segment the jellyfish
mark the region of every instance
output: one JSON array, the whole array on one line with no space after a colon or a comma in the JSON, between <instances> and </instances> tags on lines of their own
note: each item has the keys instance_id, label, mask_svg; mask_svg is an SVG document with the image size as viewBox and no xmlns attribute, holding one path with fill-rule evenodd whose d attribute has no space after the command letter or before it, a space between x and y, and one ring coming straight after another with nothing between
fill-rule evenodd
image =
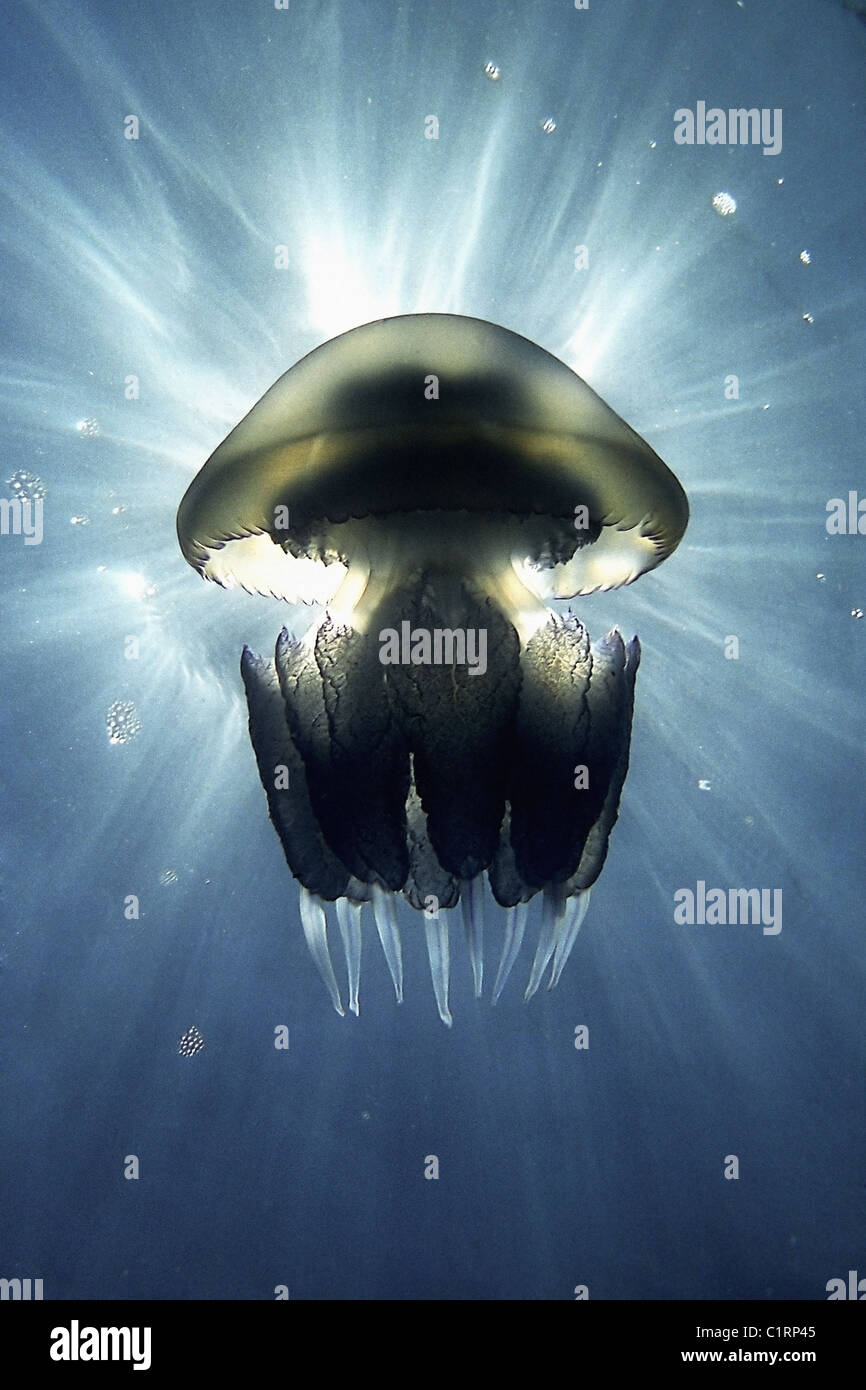
<instances>
[{"instance_id":1,"label":"jellyfish","mask_svg":"<svg viewBox=\"0 0 866 1390\"><path fill-rule=\"evenodd\" d=\"M358 1014L363 918L371 913L399 1002L404 994L399 898L423 921L435 1000L441 1020L449 1025L451 918L459 903L476 996L483 994L485 921L491 894L499 908L501 951L491 997L497 1001L521 950L531 900L540 894L539 933L524 995L531 998L548 971L551 988L561 976L604 863L627 770L639 643L615 629L594 644L576 614L550 603L630 583L672 554L686 529L689 508L682 486L654 451L566 365L526 338L490 322L449 314L412 314L367 323L317 347L278 380L208 459L182 498L176 526L184 558L205 580L316 607L312 625L299 637L281 630L272 660L244 648L241 662L252 746L274 826L299 889L302 931L338 1014L345 1012L330 947L336 922L344 951L347 1006Z\"/></svg>"}]
</instances>

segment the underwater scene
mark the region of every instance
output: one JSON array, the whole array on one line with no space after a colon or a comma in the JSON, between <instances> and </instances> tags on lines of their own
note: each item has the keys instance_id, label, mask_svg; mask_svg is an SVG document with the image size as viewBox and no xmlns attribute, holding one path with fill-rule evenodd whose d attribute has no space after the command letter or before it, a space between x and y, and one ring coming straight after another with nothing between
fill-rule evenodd
<instances>
[{"instance_id":1,"label":"underwater scene","mask_svg":"<svg viewBox=\"0 0 866 1390\"><path fill-rule=\"evenodd\" d=\"M0 876L0 1295L8 1300L819 1301L866 1298L864 848L866 625L866 274L866 6L849 0L217 0L189 7L162 0L21 0L2 21L2 402L6 443L0 492L3 639Z\"/></svg>"}]
</instances>

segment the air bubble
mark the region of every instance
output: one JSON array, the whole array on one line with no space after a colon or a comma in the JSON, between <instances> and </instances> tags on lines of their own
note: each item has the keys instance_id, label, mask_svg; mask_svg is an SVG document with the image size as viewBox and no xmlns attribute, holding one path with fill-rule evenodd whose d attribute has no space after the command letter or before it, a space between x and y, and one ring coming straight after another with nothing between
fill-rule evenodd
<instances>
[{"instance_id":1,"label":"air bubble","mask_svg":"<svg viewBox=\"0 0 866 1390\"><path fill-rule=\"evenodd\" d=\"M205 1044L203 1036L196 1026L191 1026L183 1035L179 1042L178 1051L179 1055L189 1057L194 1056L203 1049Z\"/></svg>"},{"instance_id":2,"label":"air bubble","mask_svg":"<svg viewBox=\"0 0 866 1390\"><path fill-rule=\"evenodd\" d=\"M42 479L24 469L15 471L7 481L7 485L10 490L12 496L24 502L34 503L45 499L46 489Z\"/></svg>"},{"instance_id":3,"label":"air bubble","mask_svg":"<svg viewBox=\"0 0 866 1390\"><path fill-rule=\"evenodd\" d=\"M735 213L737 206L735 199L728 192L718 192L713 197L711 201L712 206L719 216L726 217Z\"/></svg>"},{"instance_id":4,"label":"air bubble","mask_svg":"<svg viewBox=\"0 0 866 1390\"><path fill-rule=\"evenodd\" d=\"M109 741L113 745L130 743L141 732L142 724L133 702L125 700L119 700L112 703L106 715L106 723Z\"/></svg>"}]
</instances>

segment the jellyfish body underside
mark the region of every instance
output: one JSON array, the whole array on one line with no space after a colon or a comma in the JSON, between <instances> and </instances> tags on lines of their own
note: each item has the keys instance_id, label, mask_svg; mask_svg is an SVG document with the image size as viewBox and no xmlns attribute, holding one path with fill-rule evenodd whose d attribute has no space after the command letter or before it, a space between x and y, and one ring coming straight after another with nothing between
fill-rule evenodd
<instances>
[{"instance_id":1,"label":"jellyfish body underside","mask_svg":"<svg viewBox=\"0 0 866 1390\"><path fill-rule=\"evenodd\" d=\"M327 940L327 904L334 903L346 959L349 1007L357 1013L361 909L369 902L399 1000L402 996L402 955L393 894L399 894L423 915L437 1007L448 1023L449 911L460 902L477 996L483 986L483 875L506 917L494 999L499 997L521 945L530 899L542 894L541 929L525 997L533 995L549 965L551 985L558 981L588 906L590 888L602 870L628 764L634 684L640 653L637 638L626 644L616 630L593 646L578 618L551 615L522 648L517 631L489 598L481 600L464 591L460 622L444 628L423 582L388 607L401 615L397 626L375 620L364 634L325 618L307 640L293 641L283 629L272 662L244 649L241 666L248 701L250 734L272 819L293 874L300 882L304 932L338 1013L344 1012ZM486 669L480 673L467 664L381 664L381 633L485 633Z\"/></svg>"}]
</instances>

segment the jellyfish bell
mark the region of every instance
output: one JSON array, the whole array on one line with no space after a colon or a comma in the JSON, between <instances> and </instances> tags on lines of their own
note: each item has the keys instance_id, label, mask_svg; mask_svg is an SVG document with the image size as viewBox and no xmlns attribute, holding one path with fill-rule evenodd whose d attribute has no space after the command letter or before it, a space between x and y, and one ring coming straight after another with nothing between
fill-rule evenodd
<instances>
[{"instance_id":1,"label":"jellyfish bell","mask_svg":"<svg viewBox=\"0 0 866 1390\"><path fill-rule=\"evenodd\" d=\"M449 1024L450 912L460 902L477 996L483 988L484 874L505 915L504 940L492 998L498 998L521 947L530 900L542 894L541 927L525 997L533 995L549 965L551 986L559 980L604 861L627 769L638 645L614 631L593 645L577 617L554 612L546 602L630 583L674 551L689 520L685 493L661 459L567 366L527 339L494 324L455 315L417 314L364 324L317 348L283 375L210 457L181 500L177 526L182 552L199 574L224 586L320 606L320 615L300 641L281 632L272 662L245 649L242 659L253 747L274 824L299 889L303 931L338 1013L344 1008L328 945L327 904L333 903L345 953L349 1008L358 1013L362 908L370 903L398 1000L402 998L402 955L394 901L399 894L423 916L435 997L442 1020Z\"/></svg>"},{"instance_id":2,"label":"jellyfish bell","mask_svg":"<svg viewBox=\"0 0 866 1390\"><path fill-rule=\"evenodd\" d=\"M189 563L208 579L291 601L332 602L345 575L341 612L359 629L372 605L407 565L465 569L514 598L514 575L520 564L551 569L538 594L565 598L630 582L672 553L689 516L684 491L660 459L574 372L535 344L500 326L456 315L422 314L385 319L356 328L312 351L276 382L212 455L187 491L178 514L179 541ZM467 534L477 538L468 557L464 545Z\"/></svg>"}]
</instances>

